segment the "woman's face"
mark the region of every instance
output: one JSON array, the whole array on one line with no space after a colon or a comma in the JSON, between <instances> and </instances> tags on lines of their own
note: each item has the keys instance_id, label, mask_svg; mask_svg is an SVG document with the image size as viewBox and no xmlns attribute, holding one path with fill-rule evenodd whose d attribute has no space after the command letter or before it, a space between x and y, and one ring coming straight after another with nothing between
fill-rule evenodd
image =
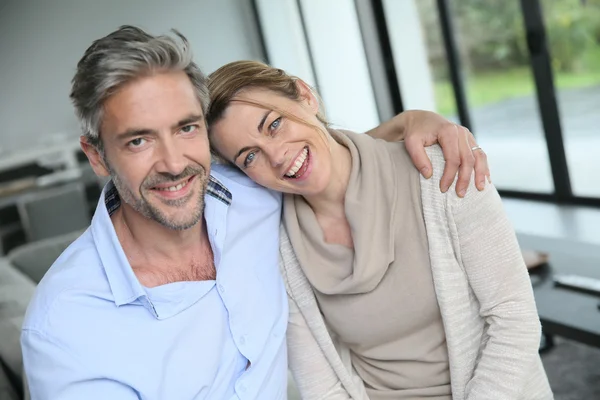
<instances>
[{"instance_id":1,"label":"woman's face","mask_svg":"<svg viewBox=\"0 0 600 400\"><path fill-rule=\"evenodd\" d=\"M262 107L240 101L233 101L226 110L222 118L211 127L211 141L216 150L229 161L235 164L253 180L261 185L274 190L306 196L320 193L328 186L331 172L331 156L328 144L331 137L316 116L319 105L315 98L306 87L302 89L302 100L294 101L275 92L259 89L250 89L238 95L236 99L254 102L266 106ZM297 122L274 110L281 110L306 123Z\"/></svg>"}]
</instances>

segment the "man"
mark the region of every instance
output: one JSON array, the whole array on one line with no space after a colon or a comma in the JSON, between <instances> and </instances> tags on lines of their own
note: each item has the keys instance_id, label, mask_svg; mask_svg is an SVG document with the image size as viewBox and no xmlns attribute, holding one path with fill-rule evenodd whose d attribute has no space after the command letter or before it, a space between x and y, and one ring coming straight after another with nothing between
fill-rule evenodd
<instances>
[{"instance_id":1,"label":"man","mask_svg":"<svg viewBox=\"0 0 600 400\"><path fill-rule=\"evenodd\" d=\"M97 175L112 178L102 194L89 229L58 258L38 287L23 326L22 341L25 370L32 399L282 399L286 397L287 371L285 334L287 322L287 297L278 271L278 231L281 203L280 196L256 185L236 170L211 164L204 114L209 100L204 76L192 60L185 37L152 36L134 27L124 27L93 43L79 62L70 94L83 127L81 145ZM429 128L424 136L411 139L420 153L427 136L442 129L441 139L457 164L459 145L470 154L469 137L458 135L456 127L430 114L402 115L374 135L393 136L389 130ZM483 179L488 169L483 161L479 176ZM451 180L457 170L448 169Z\"/></svg>"}]
</instances>

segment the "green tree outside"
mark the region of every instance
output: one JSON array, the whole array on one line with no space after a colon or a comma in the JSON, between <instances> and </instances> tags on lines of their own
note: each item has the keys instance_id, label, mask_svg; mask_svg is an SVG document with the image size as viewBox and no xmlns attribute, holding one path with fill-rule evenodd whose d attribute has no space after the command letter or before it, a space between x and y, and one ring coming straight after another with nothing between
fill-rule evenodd
<instances>
[{"instance_id":1,"label":"green tree outside","mask_svg":"<svg viewBox=\"0 0 600 400\"><path fill-rule=\"evenodd\" d=\"M470 105L475 107L516 97L534 94L533 79L530 71L523 19L518 0L455 0L452 4L453 20L464 73L466 77L466 88ZM562 89L600 85L600 0L541 0L543 9L556 87ZM446 115L455 114L455 109L452 90L448 77L447 63L440 31L435 0L418 0L418 4L435 81L436 100L438 111Z\"/></svg>"}]
</instances>

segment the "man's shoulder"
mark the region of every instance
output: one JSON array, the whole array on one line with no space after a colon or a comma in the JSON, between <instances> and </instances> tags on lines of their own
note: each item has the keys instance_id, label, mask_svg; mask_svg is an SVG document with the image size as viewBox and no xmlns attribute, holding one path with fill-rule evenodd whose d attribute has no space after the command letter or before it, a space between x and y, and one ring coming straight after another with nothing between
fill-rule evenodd
<instances>
[{"instance_id":1,"label":"man's shoulder","mask_svg":"<svg viewBox=\"0 0 600 400\"><path fill-rule=\"evenodd\" d=\"M91 231L87 230L84 234L69 245L53 264L37 286L33 297L29 305L22 329L31 329L43 332L47 330L50 325L57 326L56 322L63 317L76 320L78 311L84 311L95 298L99 302L104 298L112 294L92 237Z\"/></svg>"},{"instance_id":2,"label":"man's shoulder","mask_svg":"<svg viewBox=\"0 0 600 400\"><path fill-rule=\"evenodd\" d=\"M268 189L254 182L246 175L237 168L220 164L212 164L211 169L211 176L226 188L231 194L233 199L232 204L235 206L243 204L244 205L261 204L267 207L281 207L282 198L281 193Z\"/></svg>"},{"instance_id":3,"label":"man's shoulder","mask_svg":"<svg viewBox=\"0 0 600 400\"><path fill-rule=\"evenodd\" d=\"M234 187L241 186L262 191L269 191L269 190L259 185L253 181L245 174L237 168L228 165L213 163L211 166L211 175L223 184L228 188L230 185Z\"/></svg>"}]
</instances>

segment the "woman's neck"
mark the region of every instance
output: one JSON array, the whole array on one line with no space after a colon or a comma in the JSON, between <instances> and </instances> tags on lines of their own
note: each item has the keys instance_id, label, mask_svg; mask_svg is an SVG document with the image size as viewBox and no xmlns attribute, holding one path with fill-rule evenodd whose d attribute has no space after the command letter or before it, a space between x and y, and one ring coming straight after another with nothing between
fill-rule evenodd
<instances>
[{"instance_id":1,"label":"woman's neck","mask_svg":"<svg viewBox=\"0 0 600 400\"><path fill-rule=\"evenodd\" d=\"M337 142L334 138L330 136L331 171L329 182L325 190L318 194L310 196L303 196L311 207L316 215L329 218L345 218L344 205L344 201L352 166L351 154L348 148Z\"/></svg>"}]
</instances>

